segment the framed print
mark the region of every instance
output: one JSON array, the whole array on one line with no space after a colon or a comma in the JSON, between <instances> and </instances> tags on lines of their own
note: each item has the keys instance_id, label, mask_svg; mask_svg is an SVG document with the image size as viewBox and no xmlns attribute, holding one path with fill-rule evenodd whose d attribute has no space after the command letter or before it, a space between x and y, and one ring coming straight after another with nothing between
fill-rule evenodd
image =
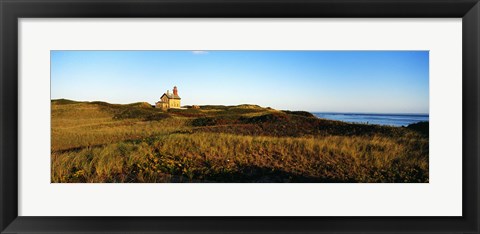
<instances>
[{"instance_id":1,"label":"framed print","mask_svg":"<svg viewBox=\"0 0 480 234\"><path fill-rule=\"evenodd\" d=\"M479 6L477 1L420 0L407 2L385 0L377 1L174 1L39 1L2 1L1 144L1 233L72 232L88 233L243 232L325 232L433 232L478 233L478 108Z\"/></svg>"}]
</instances>

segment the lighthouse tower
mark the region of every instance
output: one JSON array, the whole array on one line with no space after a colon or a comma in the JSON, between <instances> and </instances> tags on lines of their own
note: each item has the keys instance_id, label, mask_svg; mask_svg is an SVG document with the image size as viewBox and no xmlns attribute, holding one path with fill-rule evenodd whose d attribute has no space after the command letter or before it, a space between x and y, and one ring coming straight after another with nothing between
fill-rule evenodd
<instances>
[{"instance_id":1,"label":"lighthouse tower","mask_svg":"<svg viewBox=\"0 0 480 234\"><path fill-rule=\"evenodd\" d=\"M178 93L177 86L174 86L173 90L173 94L176 96L178 96Z\"/></svg>"}]
</instances>

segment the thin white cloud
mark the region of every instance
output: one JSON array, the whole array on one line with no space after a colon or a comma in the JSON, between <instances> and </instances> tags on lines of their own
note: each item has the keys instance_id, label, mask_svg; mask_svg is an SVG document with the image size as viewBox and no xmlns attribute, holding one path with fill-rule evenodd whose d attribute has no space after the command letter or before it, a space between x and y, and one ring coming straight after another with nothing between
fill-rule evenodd
<instances>
[{"instance_id":1,"label":"thin white cloud","mask_svg":"<svg viewBox=\"0 0 480 234\"><path fill-rule=\"evenodd\" d=\"M208 54L208 52L206 51L192 51L193 54L197 55Z\"/></svg>"}]
</instances>

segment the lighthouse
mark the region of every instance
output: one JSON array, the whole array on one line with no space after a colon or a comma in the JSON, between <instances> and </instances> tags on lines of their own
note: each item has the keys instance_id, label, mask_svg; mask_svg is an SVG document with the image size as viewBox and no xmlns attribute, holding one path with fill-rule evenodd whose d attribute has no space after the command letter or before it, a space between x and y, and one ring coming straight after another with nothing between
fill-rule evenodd
<instances>
[{"instance_id":1,"label":"lighthouse","mask_svg":"<svg viewBox=\"0 0 480 234\"><path fill-rule=\"evenodd\" d=\"M180 108L181 106L180 102L181 100L180 96L178 94L178 90L176 86L174 86L173 89L173 95L172 92L171 94L169 90L160 97L160 101L156 102L156 108L168 109L173 108Z\"/></svg>"}]
</instances>

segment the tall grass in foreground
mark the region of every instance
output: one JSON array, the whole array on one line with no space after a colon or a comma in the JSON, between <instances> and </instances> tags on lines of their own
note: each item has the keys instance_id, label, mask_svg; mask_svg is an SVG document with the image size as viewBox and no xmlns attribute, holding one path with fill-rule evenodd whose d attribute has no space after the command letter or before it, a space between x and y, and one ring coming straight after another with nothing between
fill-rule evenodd
<instances>
[{"instance_id":1,"label":"tall grass in foreground","mask_svg":"<svg viewBox=\"0 0 480 234\"><path fill-rule=\"evenodd\" d=\"M396 140L382 137L347 137L339 136L317 137L288 137L244 136L228 134L196 133L192 134L171 134L138 141L124 142L63 153L52 153L52 182L195 182L200 181L209 182L428 182L428 141L413 140L408 136Z\"/></svg>"}]
</instances>

